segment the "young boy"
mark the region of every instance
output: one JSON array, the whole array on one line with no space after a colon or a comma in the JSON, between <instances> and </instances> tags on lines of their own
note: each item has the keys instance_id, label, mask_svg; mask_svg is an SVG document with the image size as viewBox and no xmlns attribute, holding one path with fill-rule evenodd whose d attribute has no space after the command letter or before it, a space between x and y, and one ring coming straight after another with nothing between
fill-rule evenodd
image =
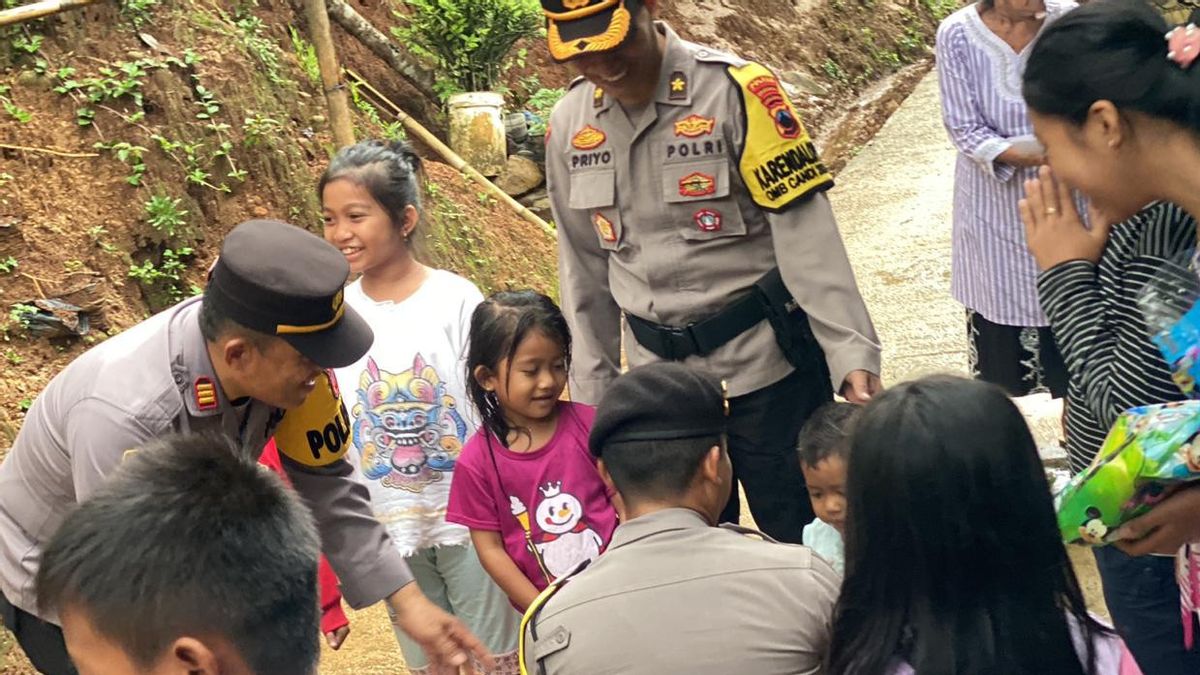
<instances>
[{"instance_id":1,"label":"young boy","mask_svg":"<svg viewBox=\"0 0 1200 675\"><path fill-rule=\"evenodd\" d=\"M231 447L227 440L195 435L169 437L128 452L112 478L65 519L45 551L36 581L41 610L59 614L68 652L81 675L140 673L156 675L303 675L315 673L319 655L317 580L318 538L310 513L280 479Z\"/></svg>"},{"instance_id":2,"label":"young boy","mask_svg":"<svg viewBox=\"0 0 1200 675\"><path fill-rule=\"evenodd\" d=\"M798 443L801 465L816 518L803 529L803 543L827 561L840 573L844 573L843 535L846 510L845 488L846 480L846 461L850 443L849 430L860 409L858 405L842 402L832 402L817 410L802 428Z\"/></svg>"}]
</instances>

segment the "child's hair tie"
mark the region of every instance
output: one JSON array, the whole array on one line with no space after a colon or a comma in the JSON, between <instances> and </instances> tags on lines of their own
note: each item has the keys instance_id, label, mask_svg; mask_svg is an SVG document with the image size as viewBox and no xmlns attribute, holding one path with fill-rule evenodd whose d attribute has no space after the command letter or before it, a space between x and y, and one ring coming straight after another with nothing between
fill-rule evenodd
<instances>
[{"instance_id":1,"label":"child's hair tie","mask_svg":"<svg viewBox=\"0 0 1200 675\"><path fill-rule=\"evenodd\" d=\"M1187 70L1200 54L1200 32L1193 23L1189 23L1185 26L1179 26L1166 33L1165 38L1168 43L1168 51L1167 58L1176 63L1180 68Z\"/></svg>"}]
</instances>

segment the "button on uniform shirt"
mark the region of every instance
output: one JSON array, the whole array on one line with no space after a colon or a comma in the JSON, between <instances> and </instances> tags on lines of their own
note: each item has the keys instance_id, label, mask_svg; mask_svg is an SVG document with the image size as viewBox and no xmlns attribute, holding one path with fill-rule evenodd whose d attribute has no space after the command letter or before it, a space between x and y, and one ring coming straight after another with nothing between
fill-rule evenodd
<instances>
[{"instance_id":1,"label":"button on uniform shirt","mask_svg":"<svg viewBox=\"0 0 1200 675\"><path fill-rule=\"evenodd\" d=\"M275 432L287 476L314 514L328 558L341 579L345 598L356 609L378 602L412 580L406 564L371 513L366 488L352 478L353 467L342 459L322 463L322 454L335 455L348 440L349 427L335 420L315 430L286 423L303 421L309 404L287 414L255 400L237 406L226 399L218 384L198 322L200 298L192 298L87 351L54 378L33 404L8 456L0 466L0 590L15 607L56 623L53 613L40 611L33 587L43 549L73 507L89 497L129 451L158 436L175 432L218 432L237 441L244 452L257 459L267 441ZM318 401L318 391L309 400Z\"/></svg>"},{"instance_id":2,"label":"button on uniform shirt","mask_svg":"<svg viewBox=\"0 0 1200 675\"><path fill-rule=\"evenodd\" d=\"M667 25L657 24L667 41L657 92L651 104L629 116L618 102L589 82L577 81L552 114L547 153L548 190L558 231L561 301L574 338L571 389L573 399L594 405L620 368L621 311L659 324L681 327L712 316L746 294L757 280L778 265L788 290L808 314L816 338L824 350L835 389L853 369L879 373L880 345L857 286L826 196L817 190L778 213L766 210L754 201L738 166L748 149L745 93L728 72L749 62L680 39ZM740 396L771 385L793 372L765 320L705 357L691 356L685 363L708 370L728 381L731 396ZM777 195L819 164L809 145L800 168L796 157L766 165L753 177L754 185ZM772 75L755 83L765 105L790 108ZM631 367L660 360L626 333L625 347Z\"/></svg>"},{"instance_id":3,"label":"button on uniform shirt","mask_svg":"<svg viewBox=\"0 0 1200 675\"><path fill-rule=\"evenodd\" d=\"M691 509L672 508L639 517L619 526L607 551L583 571L566 581L527 624L524 643L525 671L536 674L539 659L546 675L646 674L728 675L735 673L762 675L806 675L820 673L829 646L832 614L842 578L807 547L771 542L722 527L712 527Z\"/></svg>"}]
</instances>

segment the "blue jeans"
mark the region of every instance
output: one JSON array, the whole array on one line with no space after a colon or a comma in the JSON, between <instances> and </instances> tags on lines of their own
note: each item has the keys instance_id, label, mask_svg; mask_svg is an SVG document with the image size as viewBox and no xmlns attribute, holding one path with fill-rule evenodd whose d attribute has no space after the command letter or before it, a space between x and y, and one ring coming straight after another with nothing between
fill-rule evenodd
<instances>
[{"instance_id":1,"label":"blue jeans","mask_svg":"<svg viewBox=\"0 0 1200 675\"><path fill-rule=\"evenodd\" d=\"M1103 585L1104 597L1116 628L1145 675L1197 675L1200 671L1200 649L1188 650L1184 648L1179 586L1175 579L1175 558L1158 556L1130 557L1113 546L1093 549Z\"/></svg>"}]
</instances>

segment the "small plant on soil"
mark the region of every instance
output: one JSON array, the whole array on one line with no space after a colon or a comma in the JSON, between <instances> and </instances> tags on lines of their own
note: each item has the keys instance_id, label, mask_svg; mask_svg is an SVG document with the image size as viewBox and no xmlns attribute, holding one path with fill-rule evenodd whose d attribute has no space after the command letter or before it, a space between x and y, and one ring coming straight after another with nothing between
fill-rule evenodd
<instances>
[{"instance_id":1,"label":"small plant on soil","mask_svg":"<svg viewBox=\"0 0 1200 675\"><path fill-rule=\"evenodd\" d=\"M282 131L282 124L276 120L255 112L253 115L244 119L243 126L243 145L248 148L271 143L272 139Z\"/></svg>"},{"instance_id":2,"label":"small plant on soil","mask_svg":"<svg viewBox=\"0 0 1200 675\"><path fill-rule=\"evenodd\" d=\"M174 238L183 227L188 211L179 207L181 199L177 198L173 199L165 195L153 195L145 202L144 207L148 222L151 227L169 237Z\"/></svg>"},{"instance_id":3,"label":"small plant on soil","mask_svg":"<svg viewBox=\"0 0 1200 675\"><path fill-rule=\"evenodd\" d=\"M316 54L314 45L306 40L294 26L288 28L293 47L293 51L300 65L314 88L320 88L321 79L318 60Z\"/></svg>"},{"instance_id":4,"label":"small plant on soil","mask_svg":"<svg viewBox=\"0 0 1200 675\"><path fill-rule=\"evenodd\" d=\"M5 259L0 261L0 274L10 274L17 268L19 264L16 258L9 256Z\"/></svg>"},{"instance_id":5,"label":"small plant on soil","mask_svg":"<svg viewBox=\"0 0 1200 675\"><path fill-rule=\"evenodd\" d=\"M4 85L0 85L0 106L2 106L8 115L18 122L22 124L28 123L32 118L32 114L27 111L20 108L6 95L11 92L11 87Z\"/></svg>"},{"instance_id":6,"label":"small plant on soil","mask_svg":"<svg viewBox=\"0 0 1200 675\"><path fill-rule=\"evenodd\" d=\"M520 39L537 35L542 29L543 21L540 4L531 0L406 0L408 12L396 14L402 26L392 28L393 35L413 52L430 61L439 75L436 89L443 99L456 92L496 90L501 74L521 57L510 53Z\"/></svg>"},{"instance_id":7,"label":"small plant on soil","mask_svg":"<svg viewBox=\"0 0 1200 675\"><path fill-rule=\"evenodd\" d=\"M131 265L129 276L137 280L146 291L148 300L153 307L162 307L182 300L185 296L185 290L182 286L182 274L186 267L185 259L191 257L195 251L189 247L168 248L163 251L161 264L155 265L153 260L146 260L140 265Z\"/></svg>"},{"instance_id":8,"label":"small plant on soil","mask_svg":"<svg viewBox=\"0 0 1200 675\"><path fill-rule=\"evenodd\" d=\"M139 27L150 21L152 11L158 4L158 0L121 0L121 13L132 21L135 27Z\"/></svg>"},{"instance_id":9,"label":"small plant on soil","mask_svg":"<svg viewBox=\"0 0 1200 675\"><path fill-rule=\"evenodd\" d=\"M128 184L135 186L140 186L147 167L143 159L146 148L142 146L133 145L127 142L116 142L110 143L98 142L92 147L109 151L120 161L126 164L130 169L130 173L125 179Z\"/></svg>"},{"instance_id":10,"label":"small plant on soil","mask_svg":"<svg viewBox=\"0 0 1200 675\"><path fill-rule=\"evenodd\" d=\"M32 405L32 399L26 398L21 400L18 404L19 410L22 412L28 412Z\"/></svg>"},{"instance_id":11,"label":"small plant on soil","mask_svg":"<svg viewBox=\"0 0 1200 675\"><path fill-rule=\"evenodd\" d=\"M235 23L241 34L241 40L245 48L262 64L271 83L278 86L292 83L282 76L278 47L264 33L266 26L260 18L251 14L247 14L238 18Z\"/></svg>"},{"instance_id":12,"label":"small plant on soil","mask_svg":"<svg viewBox=\"0 0 1200 675\"><path fill-rule=\"evenodd\" d=\"M9 364L16 366L21 364L24 360L14 349L10 348L5 351L5 358Z\"/></svg>"},{"instance_id":13,"label":"small plant on soil","mask_svg":"<svg viewBox=\"0 0 1200 675\"><path fill-rule=\"evenodd\" d=\"M22 330L27 330L30 326L30 321L32 316L38 314L38 307L28 304L18 303L11 306L9 316L9 327L15 326Z\"/></svg>"}]
</instances>

